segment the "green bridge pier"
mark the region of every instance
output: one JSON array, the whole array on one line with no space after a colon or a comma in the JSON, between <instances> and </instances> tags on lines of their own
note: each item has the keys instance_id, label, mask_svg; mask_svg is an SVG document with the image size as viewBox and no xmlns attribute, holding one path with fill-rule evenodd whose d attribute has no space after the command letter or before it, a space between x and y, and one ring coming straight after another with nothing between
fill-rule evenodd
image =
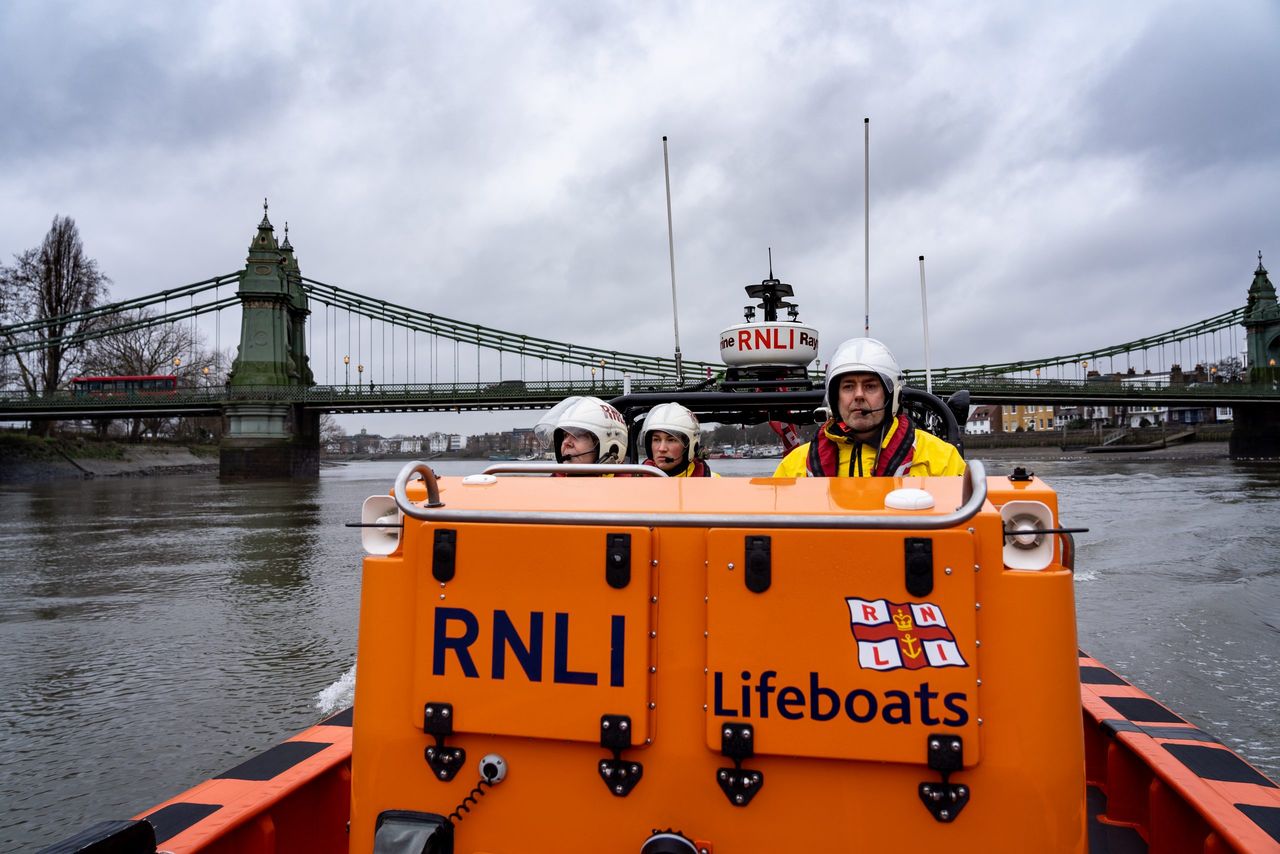
<instances>
[{"instance_id":1,"label":"green bridge pier","mask_svg":"<svg viewBox=\"0 0 1280 854\"><path fill-rule=\"evenodd\" d=\"M1259 263L1249 290L1244 320L1250 369L1249 382L1255 385L1268 386L1280 394L1280 310L1275 289L1270 281L1259 252ZM1233 430L1229 445L1230 457L1242 460L1260 459L1271 460L1280 459L1280 402L1260 402L1233 407Z\"/></svg>"},{"instance_id":2,"label":"green bridge pier","mask_svg":"<svg viewBox=\"0 0 1280 854\"><path fill-rule=\"evenodd\" d=\"M277 243L264 199L264 216L252 241L237 293L243 306L239 348L228 379L228 388L233 391L260 386L296 386L305 388L315 384L306 349L306 320L309 313L300 270L286 231L283 243ZM220 445L220 474L222 478L299 479L319 477L319 413L293 403L228 403L224 412L229 427Z\"/></svg>"}]
</instances>

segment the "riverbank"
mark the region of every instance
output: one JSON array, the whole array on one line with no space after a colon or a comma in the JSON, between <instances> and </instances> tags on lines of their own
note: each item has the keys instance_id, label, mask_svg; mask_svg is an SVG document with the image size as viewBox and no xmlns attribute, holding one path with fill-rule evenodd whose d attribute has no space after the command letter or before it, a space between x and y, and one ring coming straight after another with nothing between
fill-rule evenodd
<instances>
[{"instance_id":1,"label":"riverbank","mask_svg":"<svg viewBox=\"0 0 1280 854\"><path fill-rule=\"evenodd\" d=\"M72 439L45 439L15 434L0 434L0 483L18 483L106 477L134 477L218 472L218 447L160 444L130 444ZM1104 454L1085 452L1082 447L1064 449L1051 445L1026 445L1019 447L966 447L967 458L1010 463L1044 461L1112 460L1118 462L1163 462L1185 460L1228 459L1227 441L1195 441L1153 450L1116 451ZM321 463L329 466L370 461L369 457L325 456ZM376 459L416 459L412 454ZM452 461L473 461L469 458L455 456Z\"/></svg>"},{"instance_id":2,"label":"riverbank","mask_svg":"<svg viewBox=\"0 0 1280 854\"><path fill-rule=\"evenodd\" d=\"M1015 462L1020 460L1033 461L1078 461L1082 460L1099 461L1110 460L1120 462L1163 462L1191 460L1229 459L1228 441L1196 441L1152 450L1114 451L1103 453L1087 453L1080 446L1064 450L1060 447L1045 445L1039 446L978 448L966 446L965 455L967 459L992 460Z\"/></svg>"},{"instance_id":3,"label":"riverbank","mask_svg":"<svg viewBox=\"0 0 1280 854\"><path fill-rule=\"evenodd\" d=\"M217 446L188 446L173 444L130 444L61 437L43 438L11 433L0 435L0 483L18 483L105 477L129 477L176 474L213 473L219 469Z\"/></svg>"}]
</instances>

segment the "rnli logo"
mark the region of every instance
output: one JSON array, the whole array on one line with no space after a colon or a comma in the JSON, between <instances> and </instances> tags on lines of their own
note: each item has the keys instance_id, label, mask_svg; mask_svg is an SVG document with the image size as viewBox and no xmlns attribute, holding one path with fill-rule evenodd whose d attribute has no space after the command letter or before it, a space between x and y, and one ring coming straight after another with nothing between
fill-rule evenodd
<instances>
[{"instance_id":1,"label":"rnli logo","mask_svg":"<svg viewBox=\"0 0 1280 854\"><path fill-rule=\"evenodd\" d=\"M851 629L857 645L858 661L861 668L874 670L917 669L928 667L967 667L953 634L947 625L942 609L932 603L894 603L884 599L866 600L848 596Z\"/></svg>"}]
</instances>

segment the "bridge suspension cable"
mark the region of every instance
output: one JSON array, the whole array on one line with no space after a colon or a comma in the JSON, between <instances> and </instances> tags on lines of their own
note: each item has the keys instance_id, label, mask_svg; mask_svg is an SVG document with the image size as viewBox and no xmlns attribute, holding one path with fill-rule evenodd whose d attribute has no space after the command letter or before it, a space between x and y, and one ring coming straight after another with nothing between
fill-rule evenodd
<instances>
[{"instance_id":1,"label":"bridge suspension cable","mask_svg":"<svg viewBox=\"0 0 1280 854\"><path fill-rule=\"evenodd\" d=\"M1171 346L1178 349L1184 342L1189 345L1187 362L1198 358L1201 364L1204 360L1193 348L1202 337L1240 327L1247 309L1242 306L1204 320L1155 335L1120 344L1072 354L1038 359L983 365L975 365L935 369L934 373L955 379L964 376L993 376L1006 374L1030 372L1041 369L1079 365L1083 363L1098 365L1101 359L1141 352L1144 356L1144 371L1146 354L1150 350ZM923 371L909 370L905 373L914 380L923 375Z\"/></svg>"},{"instance_id":2,"label":"bridge suspension cable","mask_svg":"<svg viewBox=\"0 0 1280 854\"><path fill-rule=\"evenodd\" d=\"M411 330L449 339L455 342L455 383L458 364L456 345L463 343L503 353L511 353L522 357L521 370L524 356L567 364L594 365L603 360L611 370L634 373L640 376L671 377L676 376L676 362L673 358L635 354L573 344L486 327L364 296L355 292L304 277L302 281L309 299L373 320L378 320ZM722 371L723 365L683 360L683 365L700 371ZM438 343L433 343L437 358L433 359L433 369L438 360ZM362 342L357 340L358 352L363 352ZM374 348L371 325L370 350Z\"/></svg>"}]
</instances>

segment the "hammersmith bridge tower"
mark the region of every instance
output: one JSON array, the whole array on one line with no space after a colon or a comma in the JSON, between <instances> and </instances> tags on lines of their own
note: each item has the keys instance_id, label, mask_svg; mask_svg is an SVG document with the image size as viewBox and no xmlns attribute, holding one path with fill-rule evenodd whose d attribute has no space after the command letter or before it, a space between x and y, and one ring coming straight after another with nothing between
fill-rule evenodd
<instances>
[{"instance_id":1,"label":"hammersmith bridge tower","mask_svg":"<svg viewBox=\"0 0 1280 854\"><path fill-rule=\"evenodd\" d=\"M314 385L305 338L308 309L299 266L288 238L287 223L283 243L277 243L264 199L264 215L251 242L244 270L240 274L238 293L242 309L240 344L226 384L234 402L227 405L228 432L221 449L221 474L228 477L249 476L305 477L319 474L318 413L287 402L254 399L254 387L309 387Z\"/></svg>"}]
</instances>

